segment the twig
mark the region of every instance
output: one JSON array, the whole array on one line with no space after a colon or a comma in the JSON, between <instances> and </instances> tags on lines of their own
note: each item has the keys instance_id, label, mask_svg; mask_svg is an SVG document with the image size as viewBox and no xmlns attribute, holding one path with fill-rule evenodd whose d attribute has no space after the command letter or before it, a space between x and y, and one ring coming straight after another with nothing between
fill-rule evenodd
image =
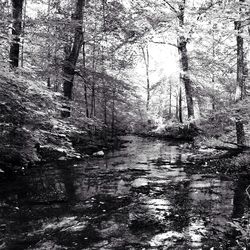
<instances>
[{"instance_id":1,"label":"twig","mask_svg":"<svg viewBox=\"0 0 250 250\"><path fill-rule=\"evenodd\" d=\"M240 147L238 148L242 148L246 149L250 148L249 146L245 145L240 145L236 143L232 142L225 141L223 140L219 140L222 142L226 144L230 144Z\"/></svg>"},{"instance_id":2,"label":"twig","mask_svg":"<svg viewBox=\"0 0 250 250\"><path fill-rule=\"evenodd\" d=\"M178 13L178 12L167 0L163 0L170 8L170 9L176 13Z\"/></svg>"},{"instance_id":3,"label":"twig","mask_svg":"<svg viewBox=\"0 0 250 250\"><path fill-rule=\"evenodd\" d=\"M250 184L246 189L246 193L249 199L250 199L250 195L248 189L250 188Z\"/></svg>"},{"instance_id":4,"label":"twig","mask_svg":"<svg viewBox=\"0 0 250 250\"><path fill-rule=\"evenodd\" d=\"M226 141L222 140L219 140L226 144L230 144L238 146L238 144L233 142Z\"/></svg>"}]
</instances>

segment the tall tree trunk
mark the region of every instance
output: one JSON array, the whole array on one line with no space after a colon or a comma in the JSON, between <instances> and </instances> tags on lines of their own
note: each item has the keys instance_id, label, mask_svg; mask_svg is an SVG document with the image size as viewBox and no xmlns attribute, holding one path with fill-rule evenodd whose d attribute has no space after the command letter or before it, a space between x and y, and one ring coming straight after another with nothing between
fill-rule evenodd
<instances>
[{"instance_id":1,"label":"tall tree trunk","mask_svg":"<svg viewBox=\"0 0 250 250\"><path fill-rule=\"evenodd\" d=\"M85 39L86 33L86 19L85 2L84 7L84 16L83 33L83 42L82 47L83 65L83 75L84 87L84 91L85 109L86 117L89 117L89 112L88 95L88 83L87 79L86 64L86 43Z\"/></svg>"},{"instance_id":2,"label":"tall tree trunk","mask_svg":"<svg viewBox=\"0 0 250 250\"><path fill-rule=\"evenodd\" d=\"M86 117L89 117L88 99L88 93L87 84L86 69L86 59L85 46L85 42L83 42L83 70L84 74L83 72L84 82L84 91L85 107Z\"/></svg>"},{"instance_id":3,"label":"tall tree trunk","mask_svg":"<svg viewBox=\"0 0 250 250\"><path fill-rule=\"evenodd\" d=\"M212 104L212 110L215 110L215 74L213 70L212 75L212 80L211 78L212 86L212 90L213 90L211 98ZM214 61L215 58L215 43L214 30L212 30L212 36L213 40L212 45L212 57Z\"/></svg>"},{"instance_id":4,"label":"tall tree trunk","mask_svg":"<svg viewBox=\"0 0 250 250\"><path fill-rule=\"evenodd\" d=\"M172 83L173 82L169 81L170 86L169 87L169 118L173 117L172 116Z\"/></svg>"},{"instance_id":5,"label":"tall tree trunk","mask_svg":"<svg viewBox=\"0 0 250 250\"><path fill-rule=\"evenodd\" d=\"M92 91L91 96L91 113L90 111L91 117L92 117L96 116L95 105L95 77L94 73L95 69L95 40L94 43L93 52L92 67L93 71L92 80L92 85L91 89L92 87L91 93Z\"/></svg>"},{"instance_id":6,"label":"tall tree trunk","mask_svg":"<svg viewBox=\"0 0 250 250\"><path fill-rule=\"evenodd\" d=\"M104 125L104 137L106 141L107 123L107 91L106 80L104 79L105 71L106 73L105 66L105 54L104 56L105 51L105 47L103 45L101 50L102 66L102 71L103 75L102 78L103 102L103 111ZM106 26L106 10L105 6L106 4L106 0L102 0L102 11L103 25L103 29L102 38L107 44Z\"/></svg>"},{"instance_id":7,"label":"tall tree trunk","mask_svg":"<svg viewBox=\"0 0 250 250\"><path fill-rule=\"evenodd\" d=\"M182 89L180 86L179 95L179 106L178 104L179 108L179 119L180 123L183 123L182 110Z\"/></svg>"},{"instance_id":8,"label":"tall tree trunk","mask_svg":"<svg viewBox=\"0 0 250 250\"><path fill-rule=\"evenodd\" d=\"M114 137L115 127L115 97L116 89L117 88L113 87L112 94L112 114L111 129L112 137Z\"/></svg>"},{"instance_id":9,"label":"tall tree trunk","mask_svg":"<svg viewBox=\"0 0 250 250\"><path fill-rule=\"evenodd\" d=\"M146 108L147 112L149 110L150 98L150 86L149 69L149 54L148 43L145 47L145 51L143 47L140 49L142 49L143 57L145 65L146 73L146 89L147 95L146 104Z\"/></svg>"},{"instance_id":10,"label":"tall tree trunk","mask_svg":"<svg viewBox=\"0 0 250 250\"><path fill-rule=\"evenodd\" d=\"M237 32L237 38L236 36L237 44L237 86L235 99L236 101L245 99L246 94L245 81L244 72L245 74L244 65L244 41L242 35L242 25L241 21L235 21L235 29Z\"/></svg>"},{"instance_id":11,"label":"tall tree trunk","mask_svg":"<svg viewBox=\"0 0 250 250\"><path fill-rule=\"evenodd\" d=\"M107 104L106 89L106 83L104 78L102 78L102 82L103 94L103 113L104 111L103 115L104 121L104 123L107 127Z\"/></svg>"},{"instance_id":12,"label":"tall tree trunk","mask_svg":"<svg viewBox=\"0 0 250 250\"><path fill-rule=\"evenodd\" d=\"M50 39L48 39L48 45L47 43L48 47L47 58L48 69L50 68L51 60L51 48ZM49 69L47 80L47 87L50 88L51 88L51 80L50 71ZM52 0L48 0L47 12L47 16L50 17L51 1ZM48 37L50 34L50 25L48 25L47 30Z\"/></svg>"},{"instance_id":13,"label":"tall tree trunk","mask_svg":"<svg viewBox=\"0 0 250 250\"><path fill-rule=\"evenodd\" d=\"M12 31L12 41L11 43L9 55L10 63L11 68L15 68L18 67L19 63L20 40L20 36L22 32L22 19L23 1L25 0L12 0L12 16L13 20Z\"/></svg>"},{"instance_id":14,"label":"tall tree trunk","mask_svg":"<svg viewBox=\"0 0 250 250\"><path fill-rule=\"evenodd\" d=\"M85 45L85 41L83 41L82 49L83 59L83 73L84 89L84 95L85 109L86 117L89 117L88 99L88 92L87 83L86 66L86 58Z\"/></svg>"},{"instance_id":15,"label":"tall tree trunk","mask_svg":"<svg viewBox=\"0 0 250 250\"><path fill-rule=\"evenodd\" d=\"M244 99L246 95L245 78L244 74L245 72L244 51L244 41L242 36L243 34L242 22L241 20L237 20L236 22L235 20L235 29L237 33L236 39L237 43L237 76L236 80L237 84L236 90L235 101L237 102ZM243 146L247 143L246 142L245 134L243 121L239 118L236 122L236 129L237 143L239 146ZM243 3L246 1L244 0L240 0L239 3ZM240 8L240 16L241 14L241 6Z\"/></svg>"},{"instance_id":16,"label":"tall tree trunk","mask_svg":"<svg viewBox=\"0 0 250 250\"><path fill-rule=\"evenodd\" d=\"M21 67L25 66L24 65L24 42L25 32L26 18L27 4L27 0L24 0L23 13L23 20L22 31L22 35L23 39L22 37L21 48Z\"/></svg>"},{"instance_id":17,"label":"tall tree trunk","mask_svg":"<svg viewBox=\"0 0 250 250\"><path fill-rule=\"evenodd\" d=\"M187 39L183 36L185 35L180 35L177 42L179 54L180 54L180 67L182 72L181 72L180 76L185 88L186 99L187 105L188 114L188 118L194 117L194 110L193 97L192 88L189 70L189 62L187 50ZM182 3L179 4L179 12L178 16L179 22L179 26L182 30L183 29L184 23L185 0L182 0Z\"/></svg>"},{"instance_id":18,"label":"tall tree trunk","mask_svg":"<svg viewBox=\"0 0 250 250\"><path fill-rule=\"evenodd\" d=\"M63 88L64 96L69 100L73 99L72 98L72 93L74 77L75 69L79 54L83 41L83 7L85 3L85 0L77 0L76 5L75 13L72 19L76 25L75 30L74 42L69 54L65 60L65 61L63 69L63 75L64 79ZM68 106L69 107L64 107L64 111L62 113L62 117L69 117L70 115L70 107Z\"/></svg>"},{"instance_id":19,"label":"tall tree trunk","mask_svg":"<svg viewBox=\"0 0 250 250\"><path fill-rule=\"evenodd\" d=\"M93 70L92 78L91 95L91 104L90 117L94 117L96 116L95 103L95 77L94 73L96 70L96 60L95 56L96 54L96 37L97 21L95 17L94 25L94 29L93 36L94 36L93 41L92 60L92 72ZM96 0L94 2L94 13L96 13Z\"/></svg>"},{"instance_id":20,"label":"tall tree trunk","mask_svg":"<svg viewBox=\"0 0 250 250\"><path fill-rule=\"evenodd\" d=\"M215 100L214 91L213 92L213 93L211 97L212 105L212 110L215 110L216 106L215 105ZM213 91L214 89L214 84L215 80L214 79L214 75L213 73L212 80L212 85Z\"/></svg>"},{"instance_id":21,"label":"tall tree trunk","mask_svg":"<svg viewBox=\"0 0 250 250\"><path fill-rule=\"evenodd\" d=\"M178 98L179 94L177 90L176 95L176 103L175 114L176 120L179 120L179 99Z\"/></svg>"}]
</instances>

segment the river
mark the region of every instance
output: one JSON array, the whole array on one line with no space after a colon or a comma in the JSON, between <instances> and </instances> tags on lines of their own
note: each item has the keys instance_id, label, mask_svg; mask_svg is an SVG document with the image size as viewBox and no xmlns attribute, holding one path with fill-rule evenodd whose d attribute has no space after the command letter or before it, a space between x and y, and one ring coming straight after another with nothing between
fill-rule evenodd
<instances>
[{"instance_id":1,"label":"river","mask_svg":"<svg viewBox=\"0 0 250 250\"><path fill-rule=\"evenodd\" d=\"M187 162L188 153L181 150L177 143L151 139L128 136L126 147L108 154L105 158L90 159L75 163L48 164L30 169L23 175L18 177L10 184L0 183L0 249L138 249L236 249L236 235L230 223L233 217L238 218L245 214L247 207L245 189L249 183L249 178L243 176L237 180L225 175L200 174Z\"/></svg>"}]
</instances>

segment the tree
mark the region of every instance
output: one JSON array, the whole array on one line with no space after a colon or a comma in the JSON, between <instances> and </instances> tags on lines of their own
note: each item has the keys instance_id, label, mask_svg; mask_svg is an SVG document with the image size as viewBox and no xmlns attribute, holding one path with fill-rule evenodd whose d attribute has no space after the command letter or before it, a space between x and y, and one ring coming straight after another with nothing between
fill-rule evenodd
<instances>
[{"instance_id":1,"label":"tree","mask_svg":"<svg viewBox=\"0 0 250 250\"><path fill-rule=\"evenodd\" d=\"M236 37L237 45L237 75L236 84L237 82L235 101L238 102L239 100L243 100L246 96L245 75L245 71L244 52L244 40L242 36L243 32L242 22L241 18L242 14L242 4L246 1L244 0L239 0L240 6L240 15L239 20L235 20L235 29L237 33ZM236 120L236 127L237 143L239 146L243 146L247 143L246 142L245 134L243 121L240 118Z\"/></svg>"},{"instance_id":2,"label":"tree","mask_svg":"<svg viewBox=\"0 0 250 250\"><path fill-rule=\"evenodd\" d=\"M242 100L244 99L246 95L245 76L245 63L244 56L245 58L244 51L244 44L243 31L243 27L241 18L240 16L238 21L237 19L235 22L235 29L237 33L236 37L237 45L237 77L236 81L237 83L235 101L237 102L238 100ZM244 0L239 0L240 6L240 15L242 15L242 7L241 5L246 1Z\"/></svg>"},{"instance_id":3,"label":"tree","mask_svg":"<svg viewBox=\"0 0 250 250\"><path fill-rule=\"evenodd\" d=\"M179 94L179 99L178 97L179 101L179 119L180 123L183 123L182 112L182 89L180 85Z\"/></svg>"},{"instance_id":4,"label":"tree","mask_svg":"<svg viewBox=\"0 0 250 250\"><path fill-rule=\"evenodd\" d=\"M189 68L189 62L187 50L187 39L182 33L178 38L177 44L180 55L181 76L180 76L185 88L186 99L187 105L188 114L188 118L192 118L194 115L193 92L192 89ZM179 24L180 29L183 29L184 25L185 8L186 0L181 0L183 1L179 3L179 11L177 15L178 16Z\"/></svg>"},{"instance_id":5,"label":"tree","mask_svg":"<svg viewBox=\"0 0 250 250\"><path fill-rule=\"evenodd\" d=\"M171 119L172 115L172 82L170 78L169 83L169 116Z\"/></svg>"},{"instance_id":6,"label":"tree","mask_svg":"<svg viewBox=\"0 0 250 250\"><path fill-rule=\"evenodd\" d=\"M147 95L146 102L146 108L147 112L149 110L150 96L150 87L149 70L149 50L148 45L147 43L144 47L142 46L141 48L143 57L144 65L145 63L146 77L146 91Z\"/></svg>"},{"instance_id":7,"label":"tree","mask_svg":"<svg viewBox=\"0 0 250 250\"><path fill-rule=\"evenodd\" d=\"M74 41L71 49L69 53L66 57L63 68L63 74L64 80L63 87L64 97L65 97L69 100L73 99L72 98L73 80L74 82L75 69L79 54L83 41L83 8L85 4L85 0L77 0L76 3L75 12L73 16L72 15L72 20L75 25L75 30ZM62 112L62 117L69 117L70 115L70 108L69 106L65 106L63 111Z\"/></svg>"},{"instance_id":8,"label":"tree","mask_svg":"<svg viewBox=\"0 0 250 250\"><path fill-rule=\"evenodd\" d=\"M14 68L18 67L19 63L20 42L20 36L22 32L22 16L23 4L24 0L12 0L12 16L13 20L12 29L12 40L10 48L9 56L10 64L11 68Z\"/></svg>"},{"instance_id":9,"label":"tree","mask_svg":"<svg viewBox=\"0 0 250 250\"><path fill-rule=\"evenodd\" d=\"M167 28L175 26L175 30L177 34L177 46L173 45L178 48L179 55L180 67L181 71L180 76L181 81L184 86L186 101L187 106L188 118L194 117L193 91L192 81L190 76L189 57L187 49L187 45L189 41L189 36L192 31L186 32L186 28L185 19L187 5L186 0L173 1L163 0L162 2L168 7L174 16L168 13L167 16L167 21L161 17L154 18L160 27L162 21L167 27ZM170 27L169 23L173 22L173 16L176 21L176 17L177 19L178 23L177 28L173 23ZM163 6L155 4L159 9ZM152 24L154 21L150 19ZM153 3L149 3L150 6Z\"/></svg>"}]
</instances>

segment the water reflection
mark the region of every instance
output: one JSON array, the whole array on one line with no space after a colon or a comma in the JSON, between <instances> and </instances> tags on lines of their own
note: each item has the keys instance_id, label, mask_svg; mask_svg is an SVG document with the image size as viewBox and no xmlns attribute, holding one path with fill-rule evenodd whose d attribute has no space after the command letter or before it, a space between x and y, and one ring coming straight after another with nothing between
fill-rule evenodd
<instances>
[{"instance_id":1,"label":"water reflection","mask_svg":"<svg viewBox=\"0 0 250 250\"><path fill-rule=\"evenodd\" d=\"M241 175L238 180L237 183L235 190L233 202L234 205L233 214L232 213L233 218L241 218L244 214L249 206L249 199L246 194L246 190L247 188L250 184L250 175Z\"/></svg>"},{"instance_id":2,"label":"water reflection","mask_svg":"<svg viewBox=\"0 0 250 250\"><path fill-rule=\"evenodd\" d=\"M234 217L241 217L248 206L244 192L249 183L248 178L240 178L234 191L234 182L229 179L223 180L214 176L197 174L195 170L186 171L189 166L185 164L187 154L183 154L176 146L162 141L129 137L130 142L127 148L112 153L104 159L94 159L70 165L42 166L32 170L25 176L21 176L11 185L1 184L0 195L0 235L1 239L0 248L13 249L138 249L211 249L230 249L226 243L229 229L229 221Z\"/></svg>"}]
</instances>

